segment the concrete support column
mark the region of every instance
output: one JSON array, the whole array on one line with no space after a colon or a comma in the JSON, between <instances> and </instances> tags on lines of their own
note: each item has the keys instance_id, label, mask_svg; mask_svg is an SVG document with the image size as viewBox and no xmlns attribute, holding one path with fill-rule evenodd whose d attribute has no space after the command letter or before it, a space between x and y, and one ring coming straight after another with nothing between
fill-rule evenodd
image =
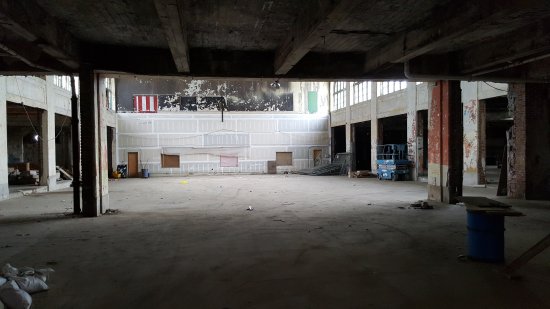
<instances>
[{"instance_id":1,"label":"concrete support column","mask_svg":"<svg viewBox=\"0 0 550 309\"><path fill-rule=\"evenodd\" d=\"M53 87L54 87L53 81L51 76L46 76L46 109L42 112L40 136L40 140L42 148L42 165L40 179L40 184L48 187L49 191L55 190L57 181L56 172L56 145L55 136L56 132L55 127L55 95Z\"/></svg>"},{"instance_id":2,"label":"concrete support column","mask_svg":"<svg viewBox=\"0 0 550 309\"><path fill-rule=\"evenodd\" d=\"M99 190L100 186L99 169L99 158L98 113L97 82L95 77L96 75L92 69L84 67L80 72L80 95L81 129L81 136L82 190L82 212L84 216L91 217L98 216L101 212L101 195Z\"/></svg>"},{"instance_id":3,"label":"concrete support column","mask_svg":"<svg viewBox=\"0 0 550 309\"><path fill-rule=\"evenodd\" d=\"M6 94L7 91L6 86L6 77L0 76L0 200L6 199L9 197L8 174L8 158L7 135L7 117Z\"/></svg>"},{"instance_id":4,"label":"concrete support column","mask_svg":"<svg viewBox=\"0 0 550 309\"><path fill-rule=\"evenodd\" d=\"M462 119L462 109L460 83L456 81L438 81L432 91L432 98L429 108L430 115L428 136L429 140L428 159L428 197L430 200L439 201L447 203L455 203L457 197L462 195L462 170L463 166L462 149L462 136L463 132Z\"/></svg>"},{"instance_id":5,"label":"concrete support column","mask_svg":"<svg viewBox=\"0 0 550 309\"><path fill-rule=\"evenodd\" d=\"M550 163L548 159L550 155L550 119L550 87L546 84L509 84L509 104L514 112L514 124L508 133L508 198L520 198L550 200Z\"/></svg>"},{"instance_id":6,"label":"concrete support column","mask_svg":"<svg viewBox=\"0 0 550 309\"><path fill-rule=\"evenodd\" d=\"M481 175L484 175L484 160L485 156L481 152L481 144L480 146L481 137L484 137L484 116L481 110L481 103L478 98L479 96L478 82L461 82L463 110L462 108L463 118L463 138L464 168L463 181L464 185L471 186L480 184Z\"/></svg>"},{"instance_id":7,"label":"concrete support column","mask_svg":"<svg viewBox=\"0 0 550 309\"><path fill-rule=\"evenodd\" d=\"M411 169L411 178L416 181L418 173L417 170L418 161L417 148L417 138L418 134L417 129L417 99L416 82L408 82L406 90L407 110L407 138L408 160L413 162Z\"/></svg>"},{"instance_id":8,"label":"concrete support column","mask_svg":"<svg viewBox=\"0 0 550 309\"><path fill-rule=\"evenodd\" d=\"M353 158L353 137L351 126L351 103L352 93L351 95L352 90L351 83L347 82L346 83L346 105L345 109L346 119L345 125L346 135L346 152L351 153Z\"/></svg>"},{"instance_id":9,"label":"concrete support column","mask_svg":"<svg viewBox=\"0 0 550 309\"><path fill-rule=\"evenodd\" d=\"M372 173L376 174L377 166L376 160L377 158L376 153L376 149L378 144L378 140L379 135L378 130L378 120L377 109L378 111L377 105L378 95L377 90L378 92L377 82L372 82L372 96L370 108L370 115L371 123L370 121L371 135L371 169Z\"/></svg>"}]
</instances>

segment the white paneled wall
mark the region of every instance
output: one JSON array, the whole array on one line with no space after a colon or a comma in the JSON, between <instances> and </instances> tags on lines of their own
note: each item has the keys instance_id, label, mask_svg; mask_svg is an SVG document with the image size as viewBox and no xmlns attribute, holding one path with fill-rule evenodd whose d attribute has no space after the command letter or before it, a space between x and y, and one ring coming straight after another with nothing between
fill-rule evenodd
<instances>
[{"instance_id":1,"label":"white paneled wall","mask_svg":"<svg viewBox=\"0 0 550 309\"><path fill-rule=\"evenodd\" d=\"M216 113L193 113L147 114L122 113L117 115L118 124L117 143L119 164L126 163L128 152L138 152L142 168L147 167L152 174L165 174L184 175L190 173L267 173L267 161L275 160L276 152L293 152L293 166L278 166L278 172L297 170L313 166L313 150L318 149L322 150L325 163L329 162L328 116L324 115L261 113L230 113L224 115L224 122L221 122L221 115ZM180 154L180 168L162 168L160 158L162 154ZM220 155L233 155L239 157L239 167L220 167Z\"/></svg>"}]
</instances>

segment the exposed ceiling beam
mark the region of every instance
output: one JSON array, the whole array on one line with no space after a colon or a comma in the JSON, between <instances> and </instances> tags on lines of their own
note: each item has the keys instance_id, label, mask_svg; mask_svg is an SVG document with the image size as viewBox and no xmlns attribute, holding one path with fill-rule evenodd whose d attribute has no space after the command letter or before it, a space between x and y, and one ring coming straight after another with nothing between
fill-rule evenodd
<instances>
[{"instance_id":1,"label":"exposed ceiling beam","mask_svg":"<svg viewBox=\"0 0 550 309\"><path fill-rule=\"evenodd\" d=\"M18 41L2 40L0 43L0 50L13 59L16 59L22 62L26 65L37 70L37 72L51 72L62 73L67 71L67 67L51 57L43 53L30 43L22 41ZM6 69L11 70L10 65L8 65ZM13 64L14 60L10 62Z\"/></svg>"},{"instance_id":2,"label":"exposed ceiling beam","mask_svg":"<svg viewBox=\"0 0 550 309\"><path fill-rule=\"evenodd\" d=\"M330 32L338 27L354 10L357 5L364 1L356 0L324 0L320 1L307 1L309 6L305 7L294 23L289 34L276 52L274 65L276 75L282 75L286 74L309 52L316 46L323 42L323 38L327 36Z\"/></svg>"},{"instance_id":3,"label":"exposed ceiling beam","mask_svg":"<svg viewBox=\"0 0 550 309\"><path fill-rule=\"evenodd\" d=\"M442 55L426 55L417 57L408 61L404 65L404 70L406 78L411 81L459 80L468 81L487 81L507 83L515 82L546 83L550 82L549 74L535 74L533 70L527 70L519 66L505 70L501 70L481 75L464 74L456 71L453 64L455 57L449 53ZM545 62L543 60L536 63Z\"/></svg>"},{"instance_id":4,"label":"exposed ceiling beam","mask_svg":"<svg viewBox=\"0 0 550 309\"><path fill-rule=\"evenodd\" d=\"M441 14L435 12L433 21L427 21L425 25L417 29L409 30L388 39L388 44L382 45L367 53L364 68L364 72L373 72L389 63L401 63L427 53L456 48L463 44L471 44L477 41L477 45L482 41L514 30L544 18L550 16L550 7L547 0L504 0L502 1L475 1L453 2L454 7L443 10Z\"/></svg>"},{"instance_id":5,"label":"exposed ceiling beam","mask_svg":"<svg viewBox=\"0 0 550 309\"><path fill-rule=\"evenodd\" d=\"M188 44L187 39L187 33L184 19L182 16L183 12L181 4L178 4L179 0L154 0L158 16L164 29L165 35L168 42L173 59L177 68L178 72L183 73L189 72Z\"/></svg>"},{"instance_id":6,"label":"exposed ceiling beam","mask_svg":"<svg viewBox=\"0 0 550 309\"><path fill-rule=\"evenodd\" d=\"M190 71L186 73L178 72L172 60L168 49L98 45L87 45L82 50L83 62L88 63L98 71L113 74L127 74L163 76L191 76L195 78L261 79L273 79L278 78L273 69L274 54L270 51L235 51L201 48L193 48L189 49ZM363 76L361 67L356 64L364 58L362 53L331 53L331 54L312 52L307 54L299 64L283 78L295 80L325 80L344 79L348 80L371 79L403 79L403 64L394 65L393 69L376 76Z\"/></svg>"},{"instance_id":7,"label":"exposed ceiling beam","mask_svg":"<svg viewBox=\"0 0 550 309\"><path fill-rule=\"evenodd\" d=\"M64 26L47 13L38 5L34 1L30 0L21 1L17 0L0 0L0 26L7 30L13 35L17 36L22 41L32 43L33 47L50 56L67 67L67 71L77 69L79 65L78 60L78 51L77 44ZM17 49L5 46L13 51Z\"/></svg>"},{"instance_id":8,"label":"exposed ceiling beam","mask_svg":"<svg viewBox=\"0 0 550 309\"><path fill-rule=\"evenodd\" d=\"M454 61L457 72L464 74L481 75L539 60L543 58L550 57L550 19L545 21L521 28L503 38L485 42L477 46L474 46L464 51L457 53Z\"/></svg>"}]
</instances>

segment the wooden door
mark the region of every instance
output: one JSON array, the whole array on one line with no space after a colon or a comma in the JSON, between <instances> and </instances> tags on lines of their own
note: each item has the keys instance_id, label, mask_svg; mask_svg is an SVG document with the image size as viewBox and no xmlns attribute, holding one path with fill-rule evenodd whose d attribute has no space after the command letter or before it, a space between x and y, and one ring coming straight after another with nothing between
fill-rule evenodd
<instances>
[{"instance_id":1,"label":"wooden door","mask_svg":"<svg viewBox=\"0 0 550 309\"><path fill-rule=\"evenodd\" d=\"M318 166L321 165L322 161L322 150L316 149L313 150L314 166Z\"/></svg>"},{"instance_id":2,"label":"wooden door","mask_svg":"<svg viewBox=\"0 0 550 309\"><path fill-rule=\"evenodd\" d=\"M138 153L136 152L129 152L128 155L128 177L137 177L139 176L138 171Z\"/></svg>"}]
</instances>

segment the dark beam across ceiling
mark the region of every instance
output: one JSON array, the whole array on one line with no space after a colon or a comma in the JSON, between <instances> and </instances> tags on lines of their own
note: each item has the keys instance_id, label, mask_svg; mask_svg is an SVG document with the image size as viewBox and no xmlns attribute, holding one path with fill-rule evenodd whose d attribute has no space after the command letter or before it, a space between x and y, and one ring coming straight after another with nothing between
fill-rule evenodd
<instances>
[{"instance_id":1,"label":"dark beam across ceiling","mask_svg":"<svg viewBox=\"0 0 550 309\"><path fill-rule=\"evenodd\" d=\"M440 15L436 11L433 20L424 26L401 33L391 38L389 43L375 48L367 53L364 68L365 72L375 72L389 63L405 62L419 56L447 49L456 48L462 44L468 44L479 43L492 37L501 36L506 33L522 27L541 19L550 16L550 7L547 0L504 0L502 1L471 1L455 2L448 9L442 10Z\"/></svg>"},{"instance_id":2,"label":"dark beam across ceiling","mask_svg":"<svg viewBox=\"0 0 550 309\"><path fill-rule=\"evenodd\" d=\"M507 35L503 38L494 39L472 47L464 51L456 53L455 61L456 71L461 74L470 75L481 75L517 66L544 58L550 57L550 18L542 22L536 23L519 29Z\"/></svg>"},{"instance_id":3,"label":"dark beam across ceiling","mask_svg":"<svg viewBox=\"0 0 550 309\"><path fill-rule=\"evenodd\" d=\"M189 71L188 47L187 32L183 13L185 10L185 4L183 1L173 0L154 0L157 12L166 36L173 59L179 73L188 73Z\"/></svg>"},{"instance_id":4,"label":"dark beam across ceiling","mask_svg":"<svg viewBox=\"0 0 550 309\"><path fill-rule=\"evenodd\" d=\"M285 75L308 53L316 46L323 42L323 38L327 36L330 32L338 27L341 23L347 19L357 5L363 1L357 0L338 0L334 1L324 0L322 1L303 1L307 6L303 8L301 13L297 18L291 29L289 34L275 53L275 75Z\"/></svg>"},{"instance_id":5,"label":"dark beam across ceiling","mask_svg":"<svg viewBox=\"0 0 550 309\"><path fill-rule=\"evenodd\" d=\"M16 0L0 0L0 26L11 35L18 38L18 44L27 43L35 49L49 57L39 57L44 60L48 58L52 59L51 63L31 63L31 66L41 69L46 68L52 71L70 71L79 68L78 49L78 44L61 24L33 1L31 0L20 1ZM9 53L15 52L23 61L32 62L25 54L31 52L18 49L18 46L13 46L8 42L3 42L3 49ZM59 66L59 63L63 65L63 67Z\"/></svg>"}]
</instances>

